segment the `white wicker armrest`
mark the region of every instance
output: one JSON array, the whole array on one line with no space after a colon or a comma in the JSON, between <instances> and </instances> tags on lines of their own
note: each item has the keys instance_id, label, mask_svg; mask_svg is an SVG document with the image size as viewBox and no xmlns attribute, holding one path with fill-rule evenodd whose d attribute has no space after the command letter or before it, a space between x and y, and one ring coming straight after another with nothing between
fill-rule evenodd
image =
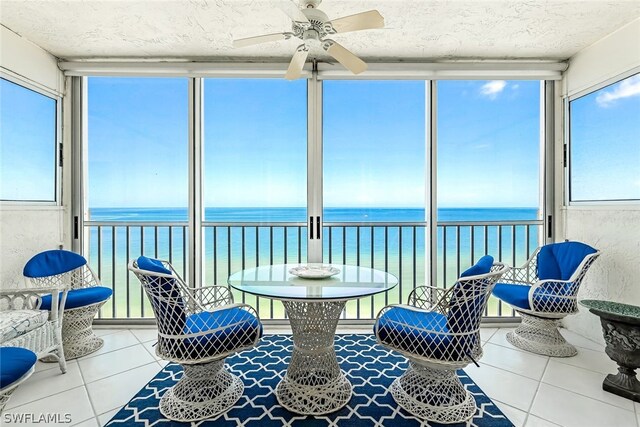
<instances>
[{"instance_id":1,"label":"white wicker armrest","mask_svg":"<svg viewBox=\"0 0 640 427\"><path fill-rule=\"evenodd\" d=\"M54 321L61 319L63 313L68 291L66 288L61 288L41 287L39 288L24 288L4 289L0 290L0 311L4 310L23 309L40 309L42 302L42 295L47 294L52 294L52 306L50 311L49 320Z\"/></svg>"},{"instance_id":2,"label":"white wicker armrest","mask_svg":"<svg viewBox=\"0 0 640 427\"><path fill-rule=\"evenodd\" d=\"M407 304L428 310L436 311L442 314L446 314L446 309L453 287L449 289L426 285L417 287L410 293L407 300Z\"/></svg>"},{"instance_id":3,"label":"white wicker armrest","mask_svg":"<svg viewBox=\"0 0 640 427\"><path fill-rule=\"evenodd\" d=\"M532 310L540 312L555 312L559 313L574 312L577 308L576 304L577 296L577 285L574 293L566 294L559 293L558 290L576 284L570 280L565 281L550 279L536 282L531 287L528 294L529 303Z\"/></svg>"}]
</instances>

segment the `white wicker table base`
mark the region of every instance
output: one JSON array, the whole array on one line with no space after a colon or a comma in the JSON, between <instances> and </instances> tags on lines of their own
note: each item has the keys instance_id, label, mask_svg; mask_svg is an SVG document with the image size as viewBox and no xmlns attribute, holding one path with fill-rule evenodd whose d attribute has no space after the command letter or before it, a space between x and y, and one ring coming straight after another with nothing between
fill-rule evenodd
<instances>
[{"instance_id":1,"label":"white wicker table base","mask_svg":"<svg viewBox=\"0 0 640 427\"><path fill-rule=\"evenodd\" d=\"M184 371L181 379L172 387L165 392L160 401L160 412L167 418L175 421L190 422L211 418L230 409L242 396L244 389L241 379L227 371L224 366L225 359L199 365L182 365Z\"/></svg>"},{"instance_id":2,"label":"white wicker table base","mask_svg":"<svg viewBox=\"0 0 640 427\"><path fill-rule=\"evenodd\" d=\"M554 357L570 357L577 355L577 349L572 345L568 343L560 333L558 329L557 320L553 319L548 319L532 316L526 313L518 312L522 318L521 324L512 332L507 333L506 338L509 343L520 349L538 354Z\"/></svg>"},{"instance_id":3,"label":"white wicker table base","mask_svg":"<svg viewBox=\"0 0 640 427\"><path fill-rule=\"evenodd\" d=\"M337 411L347 404L352 394L352 386L340 368L334 348L334 340L337 323L346 301L309 302L297 301L283 301L288 316L292 327L294 347L290 364L284 377L276 388L276 397L282 406L292 412L305 415L322 415Z\"/></svg>"},{"instance_id":4,"label":"white wicker table base","mask_svg":"<svg viewBox=\"0 0 640 427\"><path fill-rule=\"evenodd\" d=\"M403 375L395 380L390 387L390 391L396 403L410 413L420 418L441 423L460 423L473 417L477 408L472 394L465 389L456 373L456 369L434 368L425 366L411 360L408 368Z\"/></svg>"}]
</instances>

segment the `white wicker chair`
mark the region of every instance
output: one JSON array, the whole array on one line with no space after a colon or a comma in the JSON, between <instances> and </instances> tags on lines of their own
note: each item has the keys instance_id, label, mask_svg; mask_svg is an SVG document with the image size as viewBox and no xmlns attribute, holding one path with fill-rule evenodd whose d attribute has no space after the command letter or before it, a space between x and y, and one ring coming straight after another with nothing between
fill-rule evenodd
<instances>
[{"instance_id":1,"label":"white wicker chair","mask_svg":"<svg viewBox=\"0 0 640 427\"><path fill-rule=\"evenodd\" d=\"M66 361L63 349L62 336L62 328L64 307L67 296L67 290L49 286L42 288L0 289L0 346L7 347L22 347L30 350L36 354L37 358L45 358L58 362L61 372L66 373ZM41 310L42 300L42 294L53 294L53 309Z\"/></svg>"},{"instance_id":2,"label":"white wicker chair","mask_svg":"<svg viewBox=\"0 0 640 427\"><path fill-rule=\"evenodd\" d=\"M142 257L131 261L128 268L138 277L151 303L158 324L158 340L155 352L159 357L182 365L184 372L178 383L164 393L160 401L160 411L167 419L186 422L210 418L231 408L243 394L244 386L240 379L226 370L224 366L226 357L236 352L256 346L262 334L262 326L254 309L245 304L234 304L229 288L218 286L189 288L168 262Z\"/></svg>"},{"instance_id":3,"label":"white wicker chair","mask_svg":"<svg viewBox=\"0 0 640 427\"><path fill-rule=\"evenodd\" d=\"M86 259L80 255L73 252L62 250L50 250L38 254L31 258L24 267L23 274L34 287L63 287L69 290L66 300L62 328L62 334L63 346L66 360L74 359L92 353L103 346L103 340L94 334L92 328L92 322L99 309L112 295L112 289L100 285L100 281L88 265ZM42 309L51 309L53 297L49 294L42 297Z\"/></svg>"},{"instance_id":4,"label":"white wicker chair","mask_svg":"<svg viewBox=\"0 0 640 427\"><path fill-rule=\"evenodd\" d=\"M581 283L588 269L601 253L590 246L580 242L563 242L546 245L537 249L523 267L509 269L493 290L494 295L512 306L523 319L514 332L509 332L506 338L513 345L521 349L535 353L555 357L569 357L577 354L576 348L567 342L558 331L558 320L578 311L577 302L577 294Z\"/></svg>"},{"instance_id":5,"label":"white wicker chair","mask_svg":"<svg viewBox=\"0 0 640 427\"><path fill-rule=\"evenodd\" d=\"M479 331L481 317L494 284L508 269L502 263L493 263L492 256L484 256L472 267L463 273L454 287L448 289L425 286L416 288L409 296L409 305L397 304L383 308L376 319L374 330L379 343L406 356L409 360L409 369L392 383L390 391L396 402L410 413L420 418L442 423L462 422L471 418L477 409L473 395L465 389L455 371L476 362L482 355Z\"/></svg>"}]
</instances>

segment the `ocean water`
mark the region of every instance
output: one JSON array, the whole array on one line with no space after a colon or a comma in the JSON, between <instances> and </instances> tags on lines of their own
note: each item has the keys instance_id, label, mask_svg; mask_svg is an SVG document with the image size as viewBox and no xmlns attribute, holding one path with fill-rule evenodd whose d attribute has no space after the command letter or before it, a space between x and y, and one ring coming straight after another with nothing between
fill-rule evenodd
<instances>
[{"instance_id":1,"label":"ocean water","mask_svg":"<svg viewBox=\"0 0 640 427\"><path fill-rule=\"evenodd\" d=\"M306 208L205 208L205 221L221 222L306 222ZM425 220L425 210L421 208L324 208L324 222L402 222L417 222ZM186 222L188 218L187 208L91 208L89 214L90 221L133 221ZM438 221L486 221L509 220L533 220L537 218L538 208L439 208L438 213Z\"/></svg>"},{"instance_id":2,"label":"ocean water","mask_svg":"<svg viewBox=\"0 0 640 427\"><path fill-rule=\"evenodd\" d=\"M400 278L400 285L386 294L348 303L344 316L348 318L373 318L385 304L404 301L414 287L428 283L425 210L412 208L399 209L379 208L375 209L325 208L323 220L327 223L354 223L323 228L323 258L325 262L362 265L386 270ZM113 287L114 297L111 304L104 307L101 317L147 317L153 314L135 276L127 272L127 261L143 254L170 261L183 277L186 272L187 208L95 208L90 210L90 221L114 221L124 224L115 226L88 226L88 259L104 283ZM305 225L242 227L243 223L306 223L306 210L302 208L206 208L204 220L215 224L203 227L204 284L225 284L229 275L244 268L265 264L306 262L306 229ZM537 208L445 208L438 211L438 245L437 286L453 286L458 275L486 253L511 265L521 265L539 244L540 225L498 226L490 222L516 220L537 220ZM279 302L237 293L235 299L255 305L262 318L284 318L284 310ZM491 316L511 315L511 311L492 298L486 314ZM448 221L488 222L486 226L441 226ZM404 222L412 225L386 227L385 222ZM136 222L156 222L157 226L135 226ZM215 223L233 224L219 227ZM362 222L375 224L362 226Z\"/></svg>"}]
</instances>

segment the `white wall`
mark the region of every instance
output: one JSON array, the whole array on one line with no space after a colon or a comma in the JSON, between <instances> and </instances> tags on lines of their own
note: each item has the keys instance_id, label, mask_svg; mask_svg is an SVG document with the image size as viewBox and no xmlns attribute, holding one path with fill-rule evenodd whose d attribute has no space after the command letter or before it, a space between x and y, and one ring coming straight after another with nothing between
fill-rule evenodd
<instances>
[{"instance_id":1,"label":"white wall","mask_svg":"<svg viewBox=\"0 0 640 427\"><path fill-rule=\"evenodd\" d=\"M564 238L582 241L602 250L602 254L589 271L578 295L579 299L595 298L611 300L640 306L640 204L611 204L598 206L569 206L564 208ZM569 68L563 81L563 95L569 96L620 75L640 66L640 18L585 49L571 58ZM581 307L578 315L566 317L564 324L567 328L598 341L603 342L599 318ZM561 168L558 173L563 173Z\"/></svg>"},{"instance_id":2,"label":"white wall","mask_svg":"<svg viewBox=\"0 0 640 427\"><path fill-rule=\"evenodd\" d=\"M68 248L70 241L64 227L67 216L64 206L68 206L68 202L57 206L42 206L23 204L10 204L0 202L0 287L5 288L17 285L22 282L22 268L29 258L40 251L58 248L62 243ZM0 70L12 77L60 95L64 92L64 77L57 66L57 59L34 44L0 25ZM63 187L68 188L68 177L62 176ZM65 144L66 157L70 158L67 148L71 144Z\"/></svg>"}]
</instances>

